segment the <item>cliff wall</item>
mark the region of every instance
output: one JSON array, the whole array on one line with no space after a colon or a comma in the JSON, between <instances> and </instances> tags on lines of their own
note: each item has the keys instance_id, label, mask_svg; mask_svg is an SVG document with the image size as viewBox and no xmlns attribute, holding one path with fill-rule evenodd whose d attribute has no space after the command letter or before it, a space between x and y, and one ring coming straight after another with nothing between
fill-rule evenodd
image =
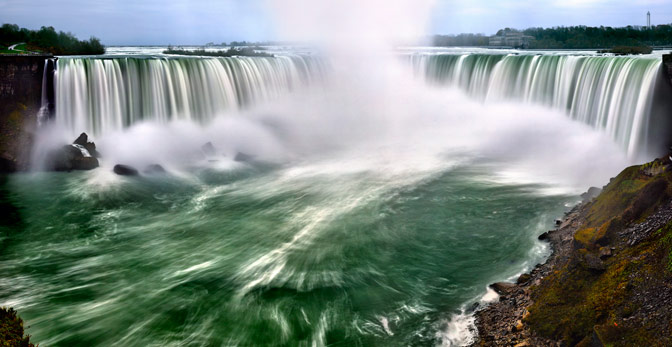
<instances>
[{"instance_id":1,"label":"cliff wall","mask_svg":"<svg viewBox=\"0 0 672 347\"><path fill-rule=\"evenodd\" d=\"M34 133L37 125L38 114L42 103L42 92L43 80L46 64L47 74L48 95L53 100L53 76L54 63L48 60L52 56L20 56L0 55L0 172L11 172L24 170L28 169L30 152L32 147Z\"/></svg>"}]
</instances>

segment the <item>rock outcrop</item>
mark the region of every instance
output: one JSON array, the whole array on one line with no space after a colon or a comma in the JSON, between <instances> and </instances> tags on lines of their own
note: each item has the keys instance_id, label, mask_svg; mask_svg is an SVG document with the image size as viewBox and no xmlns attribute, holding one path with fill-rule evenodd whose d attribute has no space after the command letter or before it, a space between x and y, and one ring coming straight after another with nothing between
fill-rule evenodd
<instances>
[{"instance_id":1,"label":"rock outcrop","mask_svg":"<svg viewBox=\"0 0 672 347\"><path fill-rule=\"evenodd\" d=\"M0 172L10 172L27 170L34 140L34 135L37 124L38 115L42 104L42 86L43 78L47 78L48 89L54 83L48 83L53 75L54 64L47 61L52 56L12 56L0 55ZM46 91L49 95L53 96L53 87ZM45 74L45 66L48 70Z\"/></svg>"},{"instance_id":2,"label":"rock outcrop","mask_svg":"<svg viewBox=\"0 0 672 347\"><path fill-rule=\"evenodd\" d=\"M96 150L96 146L94 142L89 142L88 139L88 135L85 133L81 133L80 136L72 143L83 147L90 153L90 155L96 158L100 158L100 153Z\"/></svg>"},{"instance_id":3,"label":"rock outcrop","mask_svg":"<svg viewBox=\"0 0 672 347\"><path fill-rule=\"evenodd\" d=\"M63 146L50 152L47 156L45 166L47 170L54 171L91 170L98 167L99 163L96 157L98 153L93 142L88 142L88 136L83 132L75 141L73 144Z\"/></svg>"}]
</instances>

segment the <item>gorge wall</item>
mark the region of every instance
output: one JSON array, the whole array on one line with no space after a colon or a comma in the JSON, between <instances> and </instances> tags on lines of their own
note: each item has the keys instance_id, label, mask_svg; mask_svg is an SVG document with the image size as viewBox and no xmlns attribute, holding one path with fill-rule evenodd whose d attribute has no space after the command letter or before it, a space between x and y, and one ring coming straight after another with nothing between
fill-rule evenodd
<instances>
[{"instance_id":1,"label":"gorge wall","mask_svg":"<svg viewBox=\"0 0 672 347\"><path fill-rule=\"evenodd\" d=\"M0 172L10 172L26 170L29 164L29 159L34 133L36 129L39 111L42 105L43 91L43 86L50 86L44 89L46 100L53 100L53 74L54 64L48 59L52 56L34 55L27 56L11 55L0 56ZM47 80L43 81L46 76Z\"/></svg>"}]
</instances>

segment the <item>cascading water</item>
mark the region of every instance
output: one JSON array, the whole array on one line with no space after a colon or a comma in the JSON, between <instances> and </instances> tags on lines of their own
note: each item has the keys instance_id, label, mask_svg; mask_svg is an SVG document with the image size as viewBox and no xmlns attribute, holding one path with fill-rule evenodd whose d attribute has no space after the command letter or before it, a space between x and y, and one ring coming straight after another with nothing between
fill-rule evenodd
<instances>
[{"instance_id":1,"label":"cascading water","mask_svg":"<svg viewBox=\"0 0 672 347\"><path fill-rule=\"evenodd\" d=\"M56 121L74 133L84 131L97 135L122 129L143 121L166 123L172 120L186 120L204 123L219 113L267 100L320 78L324 69L323 62L316 57L298 56L213 58L143 58L133 57L108 59L88 58L59 58L55 81L56 99Z\"/></svg>"},{"instance_id":2,"label":"cascading water","mask_svg":"<svg viewBox=\"0 0 672 347\"><path fill-rule=\"evenodd\" d=\"M632 157L639 154L647 144L649 115L656 79L660 66L659 59L628 57L577 56L548 54L544 55L450 54L413 54L410 58L416 73L431 83L457 86L476 98L487 102L509 100L546 105L564 111L572 118L604 131Z\"/></svg>"}]
</instances>

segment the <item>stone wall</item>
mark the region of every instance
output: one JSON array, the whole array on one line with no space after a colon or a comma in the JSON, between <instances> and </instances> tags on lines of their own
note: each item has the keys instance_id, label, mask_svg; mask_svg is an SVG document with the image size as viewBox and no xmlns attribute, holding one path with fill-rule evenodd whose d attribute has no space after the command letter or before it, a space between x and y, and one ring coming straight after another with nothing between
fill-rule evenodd
<instances>
[{"instance_id":1,"label":"stone wall","mask_svg":"<svg viewBox=\"0 0 672 347\"><path fill-rule=\"evenodd\" d=\"M42 103L42 88L45 63L52 56L18 56L0 55L0 172L9 172L20 171L28 169L30 154L39 111ZM53 82L53 73L54 63L49 63L47 69L48 82ZM53 101L53 83L47 83L47 86L51 86L49 93Z\"/></svg>"}]
</instances>

